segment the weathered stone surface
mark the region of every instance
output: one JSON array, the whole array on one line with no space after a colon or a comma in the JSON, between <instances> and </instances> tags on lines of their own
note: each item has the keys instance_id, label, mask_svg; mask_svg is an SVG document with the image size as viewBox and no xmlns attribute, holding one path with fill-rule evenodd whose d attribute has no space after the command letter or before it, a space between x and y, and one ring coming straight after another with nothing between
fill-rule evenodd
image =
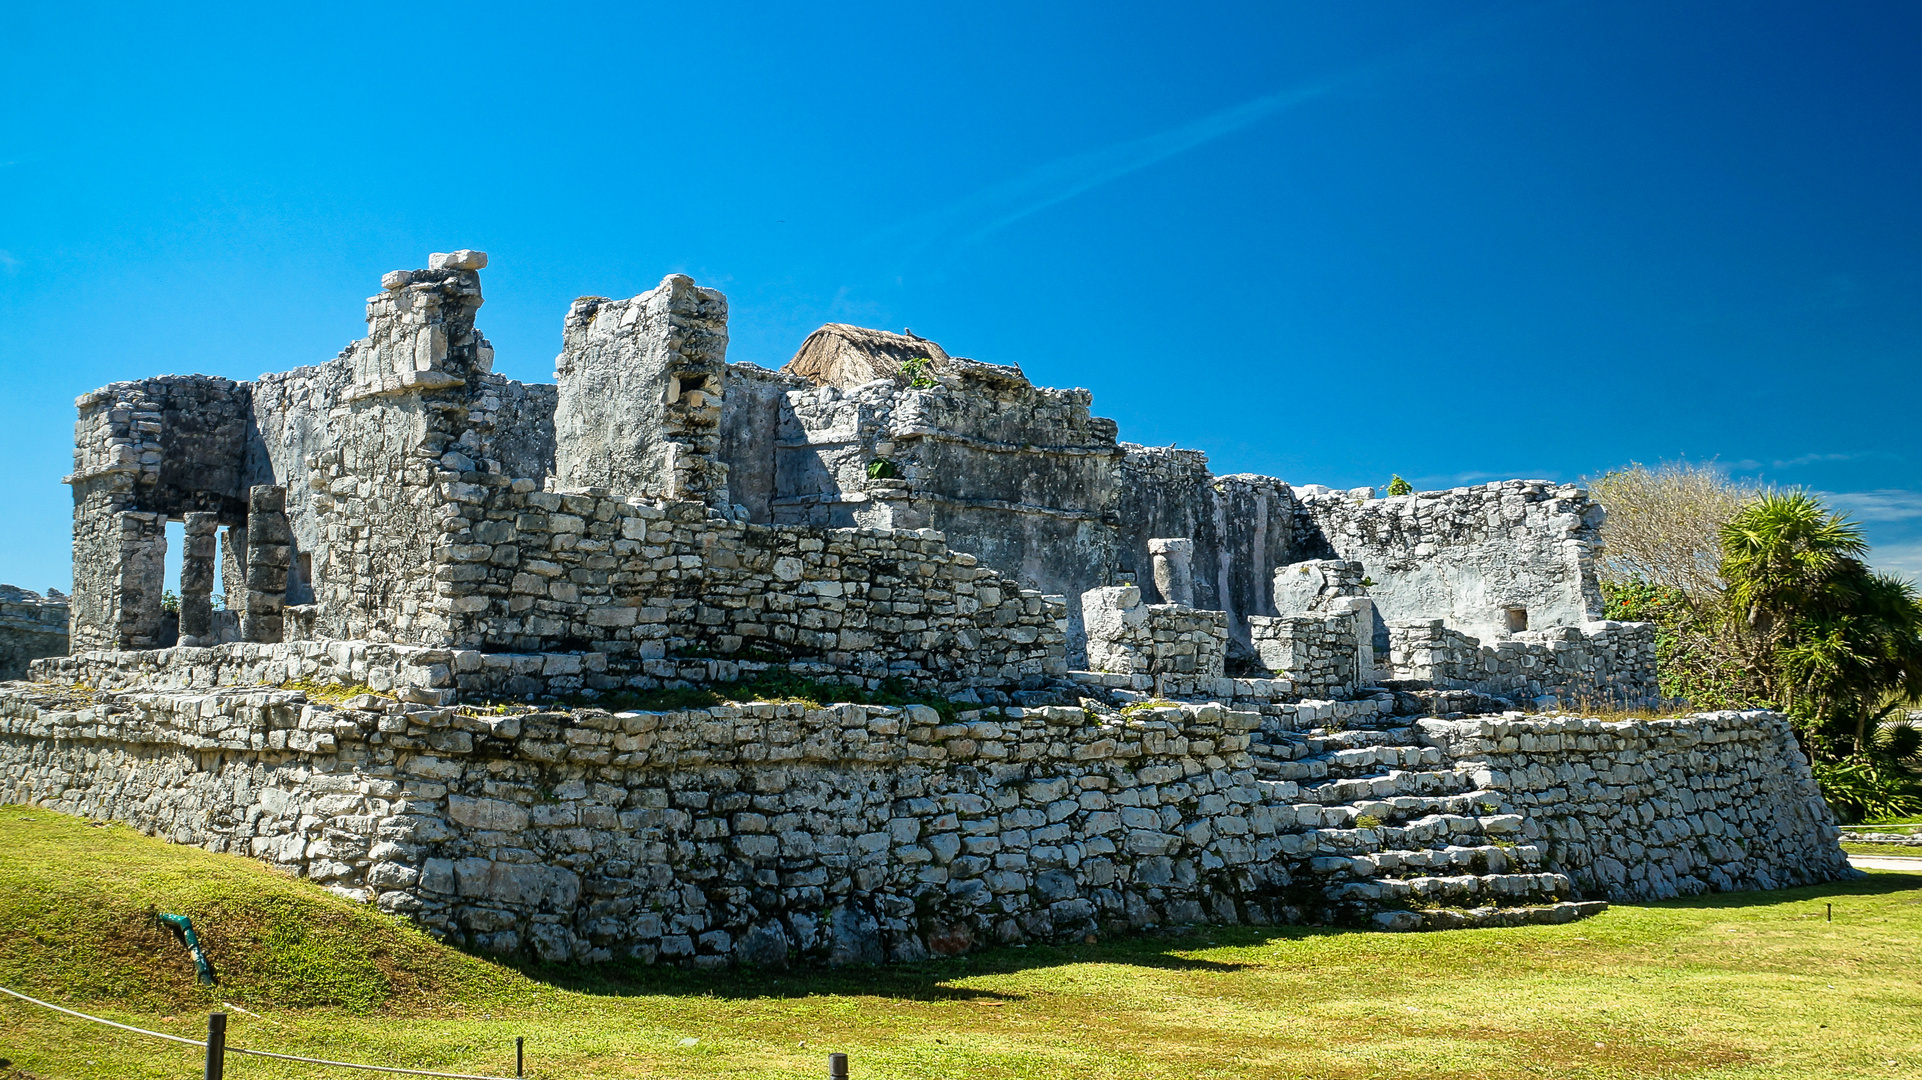
<instances>
[{"instance_id":1,"label":"weathered stone surface","mask_svg":"<svg viewBox=\"0 0 1922 1080\"><path fill-rule=\"evenodd\" d=\"M720 962L870 964L949 954L995 942L1066 939L1163 923L1328 921L1368 926L1514 925L1576 917L1578 894L1624 900L1831 880L1849 873L1832 824L1781 716L1732 712L1633 724L1544 716L1407 723L1372 701L1301 703L1276 716L1193 702L1091 717L1079 707L990 708L941 717L929 708L757 703L658 713L552 710L480 718L443 706L383 702L378 710L312 705L298 691L252 688L101 693L84 705L18 683L0 689L0 800L123 821L174 840L262 858L482 949L584 961L621 954L699 965Z\"/></svg>"},{"instance_id":2,"label":"weathered stone surface","mask_svg":"<svg viewBox=\"0 0 1922 1080\"><path fill-rule=\"evenodd\" d=\"M10 585L0 585L0 681L25 678L31 660L64 655L68 650L68 599L56 590L49 590L46 596Z\"/></svg>"},{"instance_id":3,"label":"weathered stone surface","mask_svg":"<svg viewBox=\"0 0 1922 1080\"><path fill-rule=\"evenodd\" d=\"M1086 390L1036 388L1020 370L956 357L920 338L829 326L782 372L725 362L727 300L678 274L631 300L581 299L567 313L555 386L524 385L492 374L492 348L475 326L484 254L460 250L386 276L367 304L368 334L330 362L241 383L192 375L114 384L77 400L72 649L28 666L42 683L97 688L84 700L22 685L0 690L0 797L131 822L169 838L267 859L479 949L559 960L629 956L687 964L877 963L1173 922L1317 921L1400 929L1555 922L1593 912L1581 892L1625 898L1825 880L1848 872L1784 721L1769 714L1718 714L1623 728L1557 717L1458 721L1478 711L1653 695L1651 628L1598 621L1592 556L1601 512L1580 489L1526 480L1383 500L1252 476L1213 477L1200 451L1123 445ZM753 703L668 713L539 706L772 674L944 697L954 708ZM161 600L170 520L185 525L179 648ZM319 706L288 686L364 686L343 706ZM460 709L461 699L536 703L519 709ZM216 557L227 610L213 610Z\"/></svg>"},{"instance_id":4,"label":"weathered stone surface","mask_svg":"<svg viewBox=\"0 0 1922 1080\"><path fill-rule=\"evenodd\" d=\"M559 392L555 417L557 482L564 487L599 488L625 495L704 500L726 507L726 466L718 459L718 431L726 371L726 297L679 274L666 277L656 289L622 302L592 296L575 301L567 316L563 350L555 363Z\"/></svg>"}]
</instances>

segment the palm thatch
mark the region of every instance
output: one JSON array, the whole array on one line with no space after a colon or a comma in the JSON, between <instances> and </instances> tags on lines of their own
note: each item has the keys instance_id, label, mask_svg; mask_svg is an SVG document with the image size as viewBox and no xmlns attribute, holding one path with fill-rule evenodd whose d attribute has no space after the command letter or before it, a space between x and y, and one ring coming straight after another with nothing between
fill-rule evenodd
<instances>
[{"instance_id":1,"label":"palm thatch","mask_svg":"<svg viewBox=\"0 0 1922 1080\"><path fill-rule=\"evenodd\" d=\"M935 375L948 367L951 358L937 343L923 338L830 322L812 333L782 370L809 379L817 385L830 385L844 389L899 375L903 364L916 359L931 360L926 373Z\"/></svg>"}]
</instances>

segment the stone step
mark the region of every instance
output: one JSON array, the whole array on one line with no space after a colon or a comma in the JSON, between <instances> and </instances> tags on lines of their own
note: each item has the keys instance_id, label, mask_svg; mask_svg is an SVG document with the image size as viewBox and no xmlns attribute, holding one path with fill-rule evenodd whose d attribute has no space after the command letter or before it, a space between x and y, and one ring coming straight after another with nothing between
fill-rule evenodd
<instances>
[{"instance_id":1,"label":"stone step","mask_svg":"<svg viewBox=\"0 0 1922 1080\"><path fill-rule=\"evenodd\" d=\"M1301 800L1330 805L1371 801L1383 801L1405 796L1459 795L1474 789L1473 776L1465 771L1450 769L1411 771L1391 770L1372 776L1330 779L1319 782L1301 784ZM1499 806L1499 797L1490 793L1488 801Z\"/></svg>"},{"instance_id":2,"label":"stone step","mask_svg":"<svg viewBox=\"0 0 1922 1080\"><path fill-rule=\"evenodd\" d=\"M1549 903L1562 901L1575 893L1572 880L1559 873L1531 873L1375 878L1331 884L1326 891L1331 901L1338 903L1386 904L1420 907L1463 907L1494 901L1494 906L1517 906L1529 903Z\"/></svg>"},{"instance_id":3,"label":"stone step","mask_svg":"<svg viewBox=\"0 0 1922 1080\"><path fill-rule=\"evenodd\" d=\"M1293 747L1253 744L1249 749L1259 765L1285 779L1317 779L1325 777L1351 778L1373 775L1385 769L1416 768L1420 766L1441 766L1445 762L1439 748L1392 745L1350 749L1317 754L1292 755Z\"/></svg>"},{"instance_id":4,"label":"stone step","mask_svg":"<svg viewBox=\"0 0 1922 1080\"><path fill-rule=\"evenodd\" d=\"M1386 745L1420 745L1420 734L1419 728L1399 724L1381 728L1357 726L1335 730L1320 728L1305 733L1304 740L1311 753L1325 753Z\"/></svg>"},{"instance_id":5,"label":"stone step","mask_svg":"<svg viewBox=\"0 0 1922 1080\"><path fill-rule=\"evenodd\" d=\"M1387 850L1416 850L1482 840L1491 836L1520 837L1523 819L1518 815L1489 815L1480 817L1461 814L1431 814L1412 820L1365 829L1342 827L1340 822L1330 825L1329 820L1353 813L1353 807L1316 807L1312 804L1297 806L1298 818L1305 826L1309 820L1305 810L1318 810L1322 827L1308 829L1301 834L1301 849L1304 853L1325 854L1364 854Z\"/></svg>"},{"instance_id":6,"label":"stone step","mask_svg":"<svg viewBox=\"0 0 1922 1080\"><path fill-rule=\"evenodd\" d=\"M1350 874L1357 878L1404 878L1466 874L1497 874L1537 871L1543 858L1540 849L1532 845L1505 846L1487 844L1483 845L1450 845L1436 848L1383 850L1346 855L1324 855L1311 860L1311 873L1340 873L1345 860Z\"/></svg>"},{"instance_id":7,"label":"stone step","mask_svg":"<svg viewBox=\"0 0 1922 1080\"><path fill-rule=\"evenodd\" d=\"M1551 904L1516 907L1488 906L1462 909L1442 908L1415 911L1397 910L1377 912L1370 918L1375 929L1389 931L1439 930L1563 924L1599 914L1608 908L1607 901L1562 901Z\"/></svg>"}]
</instances>

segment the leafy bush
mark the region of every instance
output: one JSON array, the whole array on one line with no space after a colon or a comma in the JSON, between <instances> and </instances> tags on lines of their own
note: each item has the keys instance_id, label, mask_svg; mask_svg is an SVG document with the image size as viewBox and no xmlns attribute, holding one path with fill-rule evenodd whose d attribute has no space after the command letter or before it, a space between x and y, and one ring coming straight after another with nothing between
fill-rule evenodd
<instances>
[{"instance_id":1,"label":"leafy bush","mask_svg":"<svg viewBox=\"0 0 1922 1080\"><path fill-rule=\"evenodd\" d=\"M1394 497L1412 494L1414 490L1413 486L1398 474L1395 474L1387 486L1386 493L1388 497Z\"/></svg>"},{"instance_id":2,"label":"leafy bush","mask_svg":"<svg viewBox=\"0 0 1922 1080\"><path fill-rule=\"evenodd\" d=\"M1922 813L1922 786L1915 775L1896 763L1877 756L1863 755L1836 761L1816 759L1811 766L1823 796L1842 823L1852 824L1872 819L1895 818Z\"/></svg>"},{"instance_id":3,"label":"leafy bush","mask_svg":"<svg viewBox=\"0 0 1922 1080\"><path fill-rule=\"evenodd\" d=\"M891 461L885 458L876 458L868 463L866 467L866 474L869 479L893 478L898 476L895 466Z\"/></svg>"},{"instance_id":4,"label":"leafy bush","mask_svg":"<svg viewBox=\"0 0 1922 1080\"><path fill-rule=\"evenodd\" d=\"M1682 589L1637 578L1627 581L1603 581L1601 586L1607 619L1655 623L1656 664L1659 688L1663 697L1681 699L1703 709L1743 709L1775 707L1754 672L1742 664L1740 651L1718 606L1693 603Z\"/></svg>"}]
</instances>

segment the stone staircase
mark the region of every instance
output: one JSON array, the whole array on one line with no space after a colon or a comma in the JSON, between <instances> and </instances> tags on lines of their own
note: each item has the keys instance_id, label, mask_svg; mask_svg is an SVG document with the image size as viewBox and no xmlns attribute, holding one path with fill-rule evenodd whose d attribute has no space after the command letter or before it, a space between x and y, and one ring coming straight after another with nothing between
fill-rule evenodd
<instances>
[{"instance_id":1,"label":"stone staircase","mask_svg":"<svg viewBox=\"0 0 1922 1080\"><path fill-rule=\"evenodd\" d=\"M1522 841L1523 817L1503 812L1504 796L1480 785L1490 777L1448 760L1440 748L1421 744L1419 732L1406 718L1380 717L1368 723L1332 730L1322 726L1301 733L1266 723L1249 747L1263 781L1292 787L1301 829L1299 857L1311 889L1321 896L1320 909L1303 912L1313 921L1397 930L1436 929L1568 922L1606 909L1606 903L1576 901L1576 889L1568 876L1544 870L1542 850Z\"/></svg>"}]
</instances>

